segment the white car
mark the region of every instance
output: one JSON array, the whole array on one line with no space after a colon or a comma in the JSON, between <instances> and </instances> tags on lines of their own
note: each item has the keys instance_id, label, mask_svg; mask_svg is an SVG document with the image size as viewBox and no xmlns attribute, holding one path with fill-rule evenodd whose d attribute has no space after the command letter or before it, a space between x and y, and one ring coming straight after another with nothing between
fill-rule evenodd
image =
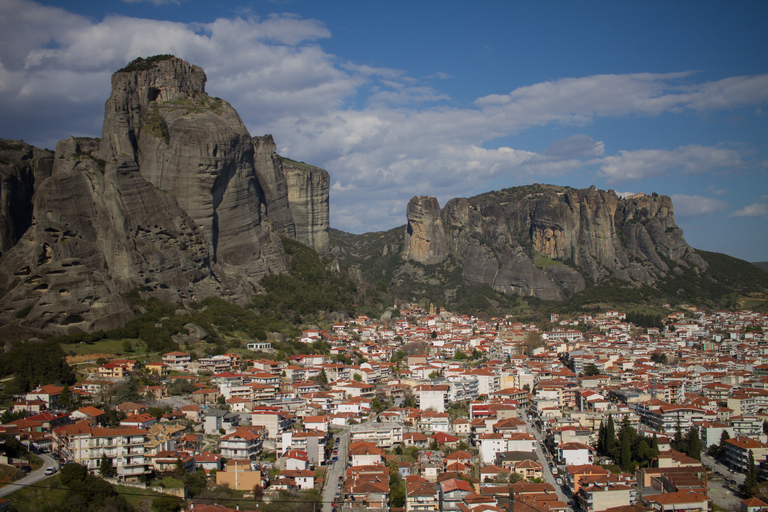
<instances>
[{"instance_id":1,"label":"white car","mask_svg":"<svg viewBox=\"0 0 768 512\"><path fill-rule=\"evenodd\" d=\"M52 475L56 473L57 471L56 467L52 466L48 466L45 471L45 475Z\"/></svg>"}]
</instances>

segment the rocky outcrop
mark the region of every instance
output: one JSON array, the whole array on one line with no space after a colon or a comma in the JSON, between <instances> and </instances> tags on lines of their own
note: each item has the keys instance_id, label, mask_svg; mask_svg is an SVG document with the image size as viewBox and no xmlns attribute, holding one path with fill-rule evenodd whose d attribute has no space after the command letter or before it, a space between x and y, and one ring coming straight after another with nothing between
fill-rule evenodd
<instances>
[{"instance_id":1,"label":"rocky outcrop","mask_svg":"<svg viewBox=\"0 0 768 512\"><path fill-rule=\"evenodd\" d=\"M50 176L53 164L53 153L45 150L40 150L21 141L0 141L0 258L12 247L16 244L32 223L33 206L32 201L35 183L39 183Z\"/></svg>"},{"instance_id":2,"label":"rocky outcrop","mask_svg":"<svg viewBox=\"0 0 768 512\"><path fill-rule=\"evenodd\" d=\"M282 163L287 183L289 206L293 216L296 234L295 239L313 248L322 255L326 255L330 253L329 238L329 205L330 177L327 171L316 167L286 159Z\"/></svg>"},{"instance_id":3,"label":"rocky outcrop","mask_svg":"<svg viewBox=\"0 0 768 512\"><path fill-rule=\"evenodd\" d=\"M586 278L596 283L613 276L632 283L652 285L677 266L705 270L707 265L684 240L682 231L675 223L672 203L669 197L637 195L623 200L612 191L601 191L594 188L579 190L562 187L535 185L488 193L469 199L453 199L440 211L436 198L415 196L408 205L406 233L403 254L407 260L428 264L440 263L451 253L462 264L464 281L470 284L487 284L499 291L557 301L586 287Z\"/></svg>"},{"instance_id":4,"label":"rocky outcrop","mask_svg":"<svg viewBox=\"0 0 768 512\"><path fill-rule=\"evenodd\" d=\"M434 264L442 262L447 256L449 248L440 214L439 204L434 197L416 196L409 201L406 214L407 220L405 239L405 249L403 255L405 259L425 264Z\"/></svg>"},{"instance_id":5,"label":"rocky outcrop","mask_svg":"<svg viewBox=\"0 0 768 512\"><path fill-rule=\"evenodd\" d=\"M302 198L310 192L312 206L294 215L290 203L290 184L270 136L252 139L235 110L225 101L206 95L204 70L168 55L116 72L112 78L112 93L106 103L102 139L70 139L59 142L54 158L24 147L17 150L28 157L0 161L3 179L4 249L0 265L0 286L5 292L0 301L0 324L5 329L58 333L115 328L134 314L121 294L138 287L144 294L175 302L198 300L211 295L242 303L254 292L262 275L287 271L288 266L279 235L296 238L295 218L304 223L305 231L327 232L327 187L302 185L294 192ZM28 217L16 216L16 204L30 204ZM319 235L306 238L323 246ZM316 212L325 204L325 217ZM30 192L30 182L34 183L34 199Z\"/></svg>"}]
</instances>

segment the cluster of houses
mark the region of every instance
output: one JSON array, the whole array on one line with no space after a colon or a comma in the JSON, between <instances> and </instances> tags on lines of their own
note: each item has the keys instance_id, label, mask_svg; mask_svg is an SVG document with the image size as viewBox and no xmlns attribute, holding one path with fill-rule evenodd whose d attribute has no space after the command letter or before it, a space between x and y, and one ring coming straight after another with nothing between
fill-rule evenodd
<instances>
[{"instance_id":1,"label":"cluster of houses","mask_svg":"<svg viewBox=\"0 0 768 512\"><path fill-rule=\"evenodd\" d=\"M12 411L27 411L27 416L1 426L2 431L96 471L107 458L119 479L135 479L153 472L215 470L216 481L238 489L300 490L333 485L316 476L318 469L332 463L335 431L349 429L350 443L338 505L390 510L390 466L395 465L405 484L405 510L559 512L579 507L586 512L645 510L707 510L713 507L703 463L669 448L676 430L697 427L704 448L718 443L727 431L725 461L732 470L745 473L751 455L768 478L768 439L762 426L768 417L768 316L751 312L705 312L693 306L667 314L663 328L637 329L619 311L564 320L553 314L549 331L501 317L490 321L415 307L403 307L402 316L384 324L363 316L322 330L306 330L300 339L309 344L321 339L331 346L330 354L299 354L277 362L266 357L250 359L235 353L200 359L179 350L162 355L162 360L139 365L137 360L115 359L98 367L68 391L84 406L66 411L58 401L65 389L45 384L18 400ZM625 418L641 433L657 438L661 452L648 467L639 468L632 474L611 472L595 452L598 430L609 414L617 424ZM109 427L103 405L120 382L137 370L156 375L161 383L139 390L149 401L164 400L179 378L189 384L182 406L158 417L149 414L145 403L122 403L115 406L126 417ZM254 342L250 348L269 354L269 342ZM403 345L420 346L421 353L404 354ZM400 455L413 446L419 450L411 457ZM276 455L265 465L264 453Z\"/></svg>"}]
</instances>

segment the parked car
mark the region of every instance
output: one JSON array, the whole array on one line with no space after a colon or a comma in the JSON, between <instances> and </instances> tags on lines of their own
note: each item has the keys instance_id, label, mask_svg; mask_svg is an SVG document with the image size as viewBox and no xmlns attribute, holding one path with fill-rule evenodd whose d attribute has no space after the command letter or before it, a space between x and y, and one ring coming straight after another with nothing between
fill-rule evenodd
<instances>
[{"instance_id":1,"label":"parked car","mask_svg":"<svg viewBox=\"0 0 768 512\"><path fill-rule=\"evenodd\" d=\"M563 482L561 478L559 477L557 477L556 480L557 485L562 486L563 484Z\"/></svg>"},{"instance_id":2,"label":"parked car","mask_svg":"<svg viewBox=\"0 0 768 512\"><path fill-rule=\"evenodd\" d=\"M45 475L52 475L56 473L57 469L53 466L48 466L45 471Z\"/></svg>"}]
</instances>

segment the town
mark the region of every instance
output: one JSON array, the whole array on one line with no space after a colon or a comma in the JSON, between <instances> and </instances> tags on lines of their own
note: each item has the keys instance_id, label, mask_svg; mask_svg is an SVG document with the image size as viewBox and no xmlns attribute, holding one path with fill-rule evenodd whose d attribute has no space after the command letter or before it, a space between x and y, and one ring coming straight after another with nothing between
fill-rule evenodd
<instances>
[{"instance_id":1,"label":"town","mask_svg":"<svg viewBox=\"0 0 768 512\"><path fill-rule=\"evenodd\" d=\"M251 341L245 351L202 357L179 349L152 360L125 356L74 365L79 377L72 387L46 383L20 397L3 413L1 430L6 450L1 462L17 469L20 479L0 488L0 511L14 503L14 492L25 484L75 474L75 465L120 486L157 491L178 501L175 510L227 511L236 508L194 499L213 485L235 492L240 510L292 499L311 500L325 512L385 511L609 512L739 510L750 512L766 508L760 483L768 479L768 315L746 311L707 311L694 306L668 307L664 318L613 311L568 317L552 313L546 325L522 323L511 317L482 320L432 307L403 304L385 321L362 316L321 329L304 330L299 341L310 347L321 341L331 346L329 354L307 353L274 360L269 341ZM35 452L45 467L32 473L21 452Z\"/></svg>"}]
</instances>

